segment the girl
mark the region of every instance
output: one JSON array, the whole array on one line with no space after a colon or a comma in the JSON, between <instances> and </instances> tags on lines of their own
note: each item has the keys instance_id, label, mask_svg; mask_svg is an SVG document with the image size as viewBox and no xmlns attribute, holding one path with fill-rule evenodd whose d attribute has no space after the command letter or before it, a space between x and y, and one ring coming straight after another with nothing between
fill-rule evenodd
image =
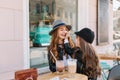
<instances>
[{"instance_id":1,"label":"girl","mask_svg":"<svg viewBox=\"0 0 120 80\"><path fill-rule=\"evenodd\" d=\"M86 75L88 76L88 80L97 80L97 75L98 77L101 73L101 69L99 65L99 60L97 55L92 45L92 43L94 39L94 32L92 31L88 28L83 28L83 29L77 32L75 32L76 36L76 46L77 46L74 53L74 58L78 59L77 60L77 73L81 73Z\"/></svg>"},{"instance_id":2,"label":"girl","mask_svg":"<svg viewBox=\"0 0 120 80\"><path fill-rule=\"evenodd\" d=\"M71 28L72 27L67 25L61 20L57 20L53 22L53 28L50 32L49 34L51 35L51 42L49 47L48 48L48 55L49 67L52 72L55 72L56 70L56 63L54 58L51 54L51 52L52 52L56 59L59 60L64 60L68 58L70 57L68 56L72 56L73 50L72 50L74 46L74 44L69 34L69 32Z\"/></svg>"}]
</instances>

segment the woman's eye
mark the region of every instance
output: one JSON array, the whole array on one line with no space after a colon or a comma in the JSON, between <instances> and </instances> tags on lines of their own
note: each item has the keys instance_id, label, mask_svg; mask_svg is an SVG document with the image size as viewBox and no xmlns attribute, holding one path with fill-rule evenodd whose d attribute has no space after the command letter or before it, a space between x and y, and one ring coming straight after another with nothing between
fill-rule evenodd
<instances>
[{"instance_id":1,"label":"woman's eye","mask_svg":"<svg viewBox=\"0 0 120 80\"><path fill-rule=\"evenodd\" d=\"M66 29L60 29L60 31L69 31Z\"/></svg>"},{"instance_id":2,"label":"woman's eye","mask_svg":"<svg viewBox=\"0 0 120 80\"><path fill-rule=\"evenodd\" d=\"M64 29L67 31L68 31L68 29Z\"/></svg>"},{"instance_id":3,"label":"woman's eye","mask_svg":"<svg viewBox=\"0 0 120 80\"><path fill-rule=\"evenodd\" d=\"M62 28L61 31L63 31Z\"/></svg>"},{"instance_id":4,"label":"woman's eye","mask_svg":"<svg viewBox=\"0 0 120 80\"><path fill-rule=\"evenodd\" d=\"M68 31L67 28L66 31Z\"/></svg>"}]
</instances>

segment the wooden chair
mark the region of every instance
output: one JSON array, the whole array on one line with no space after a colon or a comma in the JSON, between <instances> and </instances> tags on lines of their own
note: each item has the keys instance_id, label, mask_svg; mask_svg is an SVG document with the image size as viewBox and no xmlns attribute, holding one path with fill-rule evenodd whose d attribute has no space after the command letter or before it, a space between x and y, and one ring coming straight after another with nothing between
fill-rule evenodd
<instances>
[{"instance_id":1,"label":"wooden chair","mask_svg":"<svg viewBox=\"0 0 120 80\"><path fill-rule=\"evenodd\" d=\"M37 70L36 68L29 68L31 69L27 69L16 71L15 74L15 80L37 80L38 75Z\"/></svg>"}]
</instances>

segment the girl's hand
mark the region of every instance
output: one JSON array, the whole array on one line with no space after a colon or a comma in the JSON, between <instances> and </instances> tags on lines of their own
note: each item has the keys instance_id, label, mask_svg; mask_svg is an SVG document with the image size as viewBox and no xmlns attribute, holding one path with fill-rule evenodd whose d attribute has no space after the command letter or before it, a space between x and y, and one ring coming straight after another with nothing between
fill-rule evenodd
<instances>
[{"instance_id":1,"label":"girl's hand","mask_svg":"<svg viewBox=\"0 0 120 80\"><path fill-rule=\"evenodd\" d=\"M67 32L66 35L64 42L64 43L68 43L68 40L70 36L69 32Z\"/></svg>"},{"instance_id":2,"label":"girl's hand","mask_svg":"<svg viewBox=\"0 0 120 80\"><path fill-rule=\"evenodd\" d=\"M68 39L70 37L70 33L68 32L67 31L65 39Z\"/></svg>"}]
</instances>

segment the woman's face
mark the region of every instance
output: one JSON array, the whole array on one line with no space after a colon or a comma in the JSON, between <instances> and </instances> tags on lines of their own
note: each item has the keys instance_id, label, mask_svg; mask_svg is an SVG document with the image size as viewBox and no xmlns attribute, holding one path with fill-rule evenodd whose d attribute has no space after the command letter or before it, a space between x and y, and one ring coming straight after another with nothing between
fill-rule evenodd
<instances>
[{"instance_id":1,"label":"woman's face","mask_svg":"<svg viewBox=\"0 0 120 80\"><path fill-rule=\"evenodd\" d=\"M79 47L80 45L79 39L80 41L79 36L76 35L76 46Z\"/></svg>"},{"instance_id":2,"label":"woman's face","mask_svg":"<svg viewBox=\"0 0 120 80\"><path fill-rule=\"evenodd\" d=\"M65 39L66 37L67 32L68 34L68 28L67 30L66 26L62 25L64 26L60 26L58 29L58 35L60 39Z\"/></svg>"}]
</instances>

